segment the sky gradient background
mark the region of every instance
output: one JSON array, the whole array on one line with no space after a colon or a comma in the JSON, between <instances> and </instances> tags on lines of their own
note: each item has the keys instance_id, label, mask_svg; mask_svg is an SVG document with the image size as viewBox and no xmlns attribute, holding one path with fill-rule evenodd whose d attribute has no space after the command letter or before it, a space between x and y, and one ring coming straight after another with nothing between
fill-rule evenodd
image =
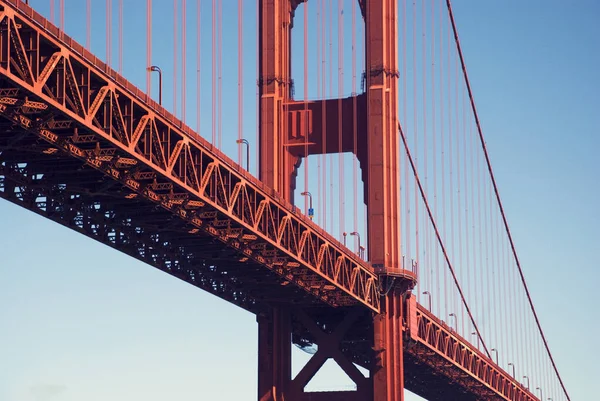
<instances>
[{"instance_id":1,"label":"sky gradient background","mask_svg":"<svg viewBox=\"0 0 600 401\"><path fill-rule=\"evenodd\" d=\"M454 1L454 9L470 77L501 194L532 296L560 371L573 400L593 400L600 369L595 359L600 331L600 294L596 288L600 280L600 162L597 154L600 142L600 3L594 0L560 1ZM12 401L189 400L256 400L256 323L253 315L111 249L5 201L0 201L0 400ZM125 76L143 89L146 77L137 59L144 60L144 0L126 0ZM171 1L155 1L156 59L168 49L171 17ZM66 31L84 44L84 1L67 0ZM92 51L104 56L103 5L99 3L94 10ZM315 379L314 388L322 389L332 382L340 389L348 385L332 366ZM252 111L255 93L255 60L249 56L245 100ZM30 0L34 8L48 16L48 0ZM224 124L224 136L235 137L235 124ZM295 351L295 370L306 356ZM256 29L250 17L246 35L253 36ZM254 127L252 112L248 112L248 127ZM226 148L232 157L237 152L234 146ZM249 45L244 54L251 55L254 49Z\"/></svg>"}]
</instances>

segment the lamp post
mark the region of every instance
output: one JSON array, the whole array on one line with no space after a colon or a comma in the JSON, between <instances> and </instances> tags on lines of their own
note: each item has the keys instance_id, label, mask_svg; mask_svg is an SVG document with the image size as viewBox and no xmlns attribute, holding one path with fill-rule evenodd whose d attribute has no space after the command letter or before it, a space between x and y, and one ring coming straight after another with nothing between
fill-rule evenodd
<instances>
[{"instance_id":1,"label":"lamp post","mask_svg":"<svg viewBox=\"0 0 600 401\"><path fill-rule=\"evenodd\" d=\"M301 193L302 196L308 196L309 198L309 204L308 215L311 220L313 220L314 216L314 211L313 206L312 195L310 192L306 191Z\"/></svg>"},{"instance_id":2,"label":"lamp post","mask_svg":"<svg viewBox=\"0 0 600 401\"><path fill-rule=\"evenodd\" d=\"M241 138L243 139L237 139L236 142L239 145L245 144L246 146L246 170L249 171L249 142L245 139Z\"/></svg>"},{"instance_id":3,"label":"lamp post","mask_svg":"<svg viewBox=\"0 0 600 401\"><path fill-rule=\"evenodd\" d=\"M427 295L428 297L428 306L429 306L428 308L431 313L432 302L431 300L431 296L430 292L426 291L425 291L421 293L424 295Z\"/></svg>"},{"instance_id":4,"label":"lamp post","mask_svg":"<svg viewBox=\"0 0 600 401\"><path fill-rule=\"evenodd\" d=\"M536 390L539 390L540 394L540 400L543 401L543 396L542 389L539 387L537 387Z\"/></svg>"},{"instance_id":5,"label":"lamp post","mask_svg":"<svg viewBox=\"0 0 600 401\"><path fill-rule=\"evenodd\" d=\"M147 67L147 71L152 72L158 72L159 78L159 105L162 105L162 71L160 68L160 67L154 65L152 66Z\"/></svg>"},{"instance_id":6,"label":"lamp post","mask_svg":"<svg viewBox=\"0 0 600 401\"><path fill-rule=\"evenodd\" d=\"M347 233L345 232L343 232L343 245L346 246L346 241Z\"/></svg>"},{"instance_id":7,"label":"lamp post","mask_svg":"<svg viewBox=\"0 0 600 401\"><path fill-rule=\"evenodd\" d=\"M447 316L452 317L454 317L455 321L455 325L454 329L456 332L457 324L457 317L455 313L451 313ZM451 328L453 327L451 326L450 326Z\"/></svg>"},{"instance_id":8,"label":"lamp post","mask_svg":"<svg viewBox=\"0 0 600 401\"><path fill-rule=\"evenodd\" d=\"M528 376L523 376L523 379L527 379L527 390L529 390L530 384Z\"/></svg>"},{"instance_id":9,"label":"lamp post","mask_svg":"<svg viewBox=\"0 0 600 401\"><path fill-rule=\"evenodd\" d=\"M360 234L357 232L355 231L350 233L351 236L356 236L358 239L358 245L359 249L358 253L360 257L360 251L361 245Z\"/></svg>"},{"instance_id":10,"label":"lamp post","mask_svg":"<svg viewBox=\"0 0 600 401\"><path fill-rule=\"evenodd\" d=\"M498 361L498 350L494 348L490 350L492 351L491 352L495 353L496 358L496 362L497 366L499 364Z\"/></svg>"},{"instance_id":11,"label":"lamp post","mask_svg":"<svg viewBox=\"0 0 600 401\"><path fill-rule=\"evenodd\" d=\"M363 259L364 259L364 255L365 249L363 246L359 246L359 256Z\"/></svg>"},{"instance_id":12,"label":"lamp post","mask_svg":"<svg viewBox=\"0 0 600 401\"><path fill-rule=\"evenodd\" d=\"M476 336L477 342L477 347L479 350L480 346L480 340L478 334L477 336L477 332L472 332L471 334L472 336Z\"/></svg>"},{"instance_id":13,"label":"lamp post","mask_svg":"<svg viewBox=\"0 0 600 401\"><path fill-rule=\"evenodd\" d=\"M514 379L515 376L515 365L512 363L510 362L509 361L508 366L512 366L512 375Z\"/></svg>"}]
</instances>

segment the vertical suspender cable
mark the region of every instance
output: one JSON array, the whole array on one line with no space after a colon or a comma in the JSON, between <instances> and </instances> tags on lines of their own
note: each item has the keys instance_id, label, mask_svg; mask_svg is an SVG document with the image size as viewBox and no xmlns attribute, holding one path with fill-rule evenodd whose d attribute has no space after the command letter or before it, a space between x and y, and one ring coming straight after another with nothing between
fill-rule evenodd
<instances>
[{"instance_id":1,"label":"vertical suspender cable","mask_svg":"<svg viewBox=\"0 0 600 401\"><path fill-rule=\"evenodd\" d=\"M342 131L343 117L342 101L344 82L344 42L343 38L344 34L343 29L343 0L338 0L338 19L337 23L338 27L338 149L339 153L338 153L339 195L339 239L345 230L345 207L344 162L342 142L343 129Z\"/></svg>"},{"instance_id":2,"label":"vertical suspender cable","mask_svg":"<svg viewBox=\"0 0 600 401\"><path fill-rule=\"evenodd\" d=\"M316 85L317 99L323 99L324 97L321 90L322 85L321 76L321 67L322 63L321 56L321 31L318 27L322 25L320 9L318 3L315 8L316 12L316 47L315 45L316 52L315 59L317 64L316 67ZM317 157L317 198L318 205L321 206L322 191L322 187L321 183L324 171L321 169L323 157L320 153ZM321 212L317 214L317 220L319 225L323 226L322 216L323 216L322 210L319 206L318 208Z\"/></svg>"},{"instance_id":3,"label":"vertical suspender cable","mask_svg":"<svg viewBox=\"0 0 600 401\"><path fill-rule=\"evenodd\" d=\"M255 150L255 157L257 168L257 176L260 176L260 154L261 150L260 139L260 106L261 102L259 85L255 85L256 106L256 111L255 113L256 117L255 140L256 146L254 146ZM259 21L260 17L260 2L256 1L255 15L256 33L255 39L257 38L256 42L255 53L256 55L260 55L260 42L258 39L261 33L261 29ZM260 58L256 57L256 81L254 82L259 82L260 62Z\"/></svg>"},{"instance_id":4,"label":"vertical suspender cable","mask_svg":"<svg viewBox=\"0 0 600 401\"><path fill-rule=\"evenodd\" d=\"M199 135L201 131L200 127L201 121L201 0L197 0L196 3L196 71L197 80L196 83L196 130Z\"/></svg>"},{"instance_id":5,"label":"vertical suspender cable","mask_svg":"<svg viewBox=\"0 0 600 401\"><path fill-rule=\"evenodd\" d=\"M402 49L403 55L402 64L403 74L403 121L406 124L408 118L407 113L407 105L408 101L407 92L407 14L407 0L403 0L403 16L402 20L403 36ZM405 182L404 188L405 194L405 210L406 216L404 216L405 222L406 241L405 258L409 260L412 250L410 212L410 184L408 162L406 156L404 159L404 166L405 174L404 178Z\"/></svg>"},{"instance_id":6,"label":"vertical suspender cable","mask_svg":"<svg viewBox=\"0 0 600 401\"><path fill-rule=\"evenodd\" d=\"M442 21L440 21L441 26L440 31L440 53L439 57L440 63L440 131L441 170L441 192L442 214L442 229L446 238L447 236L447 230L446 207L447 202L446 193L446 185L445 146L444 133L445 135L445 107L444 86L445 82L448 77L444 74L444 66L445 68L443 46L444 42L443 27ZM444 274L444 286L445 314L448 315L449 289L449 283L448 270L443 268Z\"/></svg>"},{"instance_id":7,"label":"vertical suspender cable","mask_svg":"<svg viewBox=\"0 0 600 401\"><path fill-rule=\"evenodd\" d=\"M333 40L333 32L332 28L333 24L333 0L329 0L328 4L329 6L329 20L328 24L329 30L329 92L330 99L333 97ZM330 197L329 195L330 208L329 212L330 220L331 230L333 233L334 225L334 210L335 212L334 203L334 192L333 187L334 179L333 158L333 154L330 160L331 164L330 170L329 185L329 189Z\"/></svg>"},{"instance_id":8,"label":"vertical suspender cable","mask_svg":"<svg viewBox=\"0 0 600 401\"><path fill-rule=\"evenodd\" d=\"M50 20L52 24L55 24L55 4L54 0L50 0ZM106 0L108 1L110 0Z\"/></svg>"},{"instance_id":9,"label":"vertical suspender cable","mask_svg":"<svg viewBox=\"0 0 600 401\"><path fill-rule=\"evenodd\" d=\"M147 66L146 75L146 93L149 97L151 94L151 72L149 68L152 64L152 0L146 0L146 68Z\"/></svg>"},{"instance_id":10,"label":"vertical suspender cable","mask_svg":"<svg viewBox=\"0 0 600 401\"><path fill-rule=\"evenodd\" d=\"M182 64L181 71L182 76L181 77L181 119L185 124L186 120L186 102L187 70L187 54L186 56L187 48L187 26L186 22L187 18L187 0L182 0L181 13L181 23L182 27L181 34L181 62Z\"/></svg>"},{"instance_id":11,"label":"vertical suspender cable","mask_svg":"<svg viewBox=\"0 0 600 401\"><path fill-rule=\"evenodd\" d=\"M449 197L450 203L449 207L450 213L450 226L446 228L446 233L450 232L450 249L454 252L455 250L454 229L454 183L453 160L453 150L452 143L453 139L452 114L452 90L451 92L452 77L451 72L452 68L450 54L450 48L449 44L450 42L448 39L446 72L447 76L447 93L446 97L448 102L448 149L449 190ZM458 313L455 295L453 290L451 287L451 298L452 308L456 314Z\"/></svg>"},{"instance_id":12,"label":"vertical suspender cable","mask_svg":"<svg viewBox=\"0 0 600 401\"><path fill-rule=\"evenodd\" d=\"M64 0L59 0L59 24L60 30L64 32L65 26L64 7Z\"/></svg>"},{"instance_id":13,"label":"vertical suspender cable","mask_svg":"<svg viewBox=\"0 0 600 401\"><path fill-rule=\"evenodd\" d=\"M321 213L323 216L323 227L326 231L328 227L328 221L327 217L330 215L327 211L327 197L328 193L327 188L327 156L326 152L327 134L326 125L327 127L327 120L326 105L324 101L322 104L322 115L323 149L322 162L323 166L322 185L322 202ZM326 98L327 87L326 84L327 62L332 60L327 59L327 53L326 49L327 45L327 38L326 23L328 14L325 0L322 0L322 15L321 19L322 33L321 37L322 55L322 98Z\"/></svg>"},{"instance_id":14,"label":"vertical suspender cable","mask_svg":"<svg viewBox=\"0 0 600 401\"><path fill-rule=\"evenodd\" d=\"M218 145L219 149L222 149L222 111L223 107L222 92L222 35L223 34L222 25L223 21L222 16L222 0L218 0L218 66Z\"/></svg>"},{"instance_id":15,"label":"vertical suspender cable","mask_svg":"<svg viewBox=\"0 0 600 401\"><path fill-rule=\"evenodd\" d=\"M467 163L467 130L468 132L465 108L464 86L461 86L462 102L461 106L462 114L462 129L460 134L463 141L462 162L463 160L463 182L464 206L464 217L465 221L464 228L465 244L464 249L466 273L465 273L467 280L467 296L472 299L471 276L471 263L469 249L469 244L470 240L469 233L469 207L468 198L469 187Z\"/></svg>"},{"instance_id":16,"label":"vertical suspender cable","mask_svg":"<svg viewBox=\"0 0 600 401\"><path fill-rule=\"evenodd\" d=\"M243 78L243 72L242 63L243 53L242 49L243 43L243 0L238 0L238 139L242 139L243 135L243 84L242 86ZM242 147L238 145L238 164L242 164ZM247 161L248 165L249 161Z\"/></svg>"},{"instance_id":17,"label":"vertical suspender cable","mask_svg":"<svg viewBox=\"0 0 600 401\"><path fill-rule=\"evenodd\" d=\"M417 58L416 51L416 37L417 33L416 29L417 21L416 10L417 8L416 3L413 3L412 37L413 43L412 53L413 75L413 118L414 150L415 156L414 160L418 168L419 157L418 134L417 107L417 69L416 62ZM418 192L415 187L414 204L415 211L414 215L415 221L415 258L418 258L419 254L419 207ZM408 264L410 262L411 258L407 255Z\"/></svg>"},{"instance_id":18,"label":"vertical suspender cable","mask_svg":"<svg viewBox=\"0 0 600 401\"><path fill-rule=\"evenodd\" d=\"M177 55L177 48L178 40L177 42L178 20L178 11L177 6L178 0L173 0L173 82L172 86L173 94L173 106L172 112L174 116L177 116L177 82L178 84L177 75Z\"/></svg>"},{"instance_id":19,"label":"vertical suspender cable","mask_svg":"<svg viewBox=\"0 0 600 401\"><path fill-rule=\"evenodd\" d=\"M118 68L119 74L123 74L123 39L124 41L123 34L123 0L118 0Z\"/></svg>"},{"instance_id":20,"label":"vertical suspender cable","mask_svg":"<svg viewBox=\"0 0 600 401\"><path fill-rule=\"evenodd\" d=\"M86 48L89 52L91 49L91 0L87 0L86 3Z\"/></svg>"},{"instance_id":21,"label":"vertical suspender cable","mask_svg":"<svg viewBox=\"0 0 600 401\"><path fill-rule=\"evenodd\" d=\"M211 48L212 52L211 60L212 64L211 73L212 74L211 85L212 99L211 97L212 119L212 145L215 146L217 145L217 140L216 133L217 135L216 109L217 105L216 98L216 17L217 7L216 0L212 0L212 46Z\"/></svg>"},{"instance_id":22,"label":"vertical suspender cable","mask_svg":"<svg viewBox=\"0 0 600 401\"><path fill-rule=\"evenodd\" d=\"M460 121L459 115L460 113L459 106L458 85L459 87L458 74L458 69L456 65L455 69L456 73L455 86L455 121L456 127L455 131L456 145L456 170L457 192L457 203L458 253L458 257L461 268L461 275L464 279L466 271L466 265L463 259L462 220L461 175L460 162L461 164L461 156L464 158L464 155L461 155L460 143L461 136ZM461 308L463 318L462 320L464 324L464 309Z\"/></svg>"},{"instance_id":23,"label":"vertical suspender cable","mask_svg":"<svg viewBox=\"0 0 600 401\"><path fill-rule=\"evenodd\" d=\"M111 62L112 50L111 46L112 42L112 0L106 0L106 62L108 66L111 66Z\"/></svg>"},{"instance_id":24,"label":"vertical suspender cable","mask_svg":"<svg viewBox=\"0 0 600 401\"><path fill-rule=\"evenodd\" d=\"M308 179L309 175L308 162L309 125L308 106L308 4L305 2L303 12L303 80L303 92L304 112L302 126L304 141L304 161L303 159L304 167L304 191L308 191L309 180ZM304 211L309 207L309 199L305 195L304 200Z\"/></svg>"},{"instance_id":25,"label":"vertical suspender cable","mask_svg":"<svg viewBox=\"0 0 600 401\"><path fill-rule=\"evenodd\" d=\"M436 110L436 104L437 100L436 93L435 77L436 67L435 59L436 49L436 30L435 7L436 1L432 1L431 18L431 81L432 93L431 97L432 119L432 162L434 214L436 216L438 215L437 182L437 158L438 160L436 141L437 134L436 127L436 121L437 117ZM439 286L440 277L439 270L439 252L435 251L435 261L436 269L435 280L432 279L430 284L429 290L434 289L439 298L441 294ZM429 253L433 252L434 247L430 247ZM430 271L432 266L427 266ZM430 260L433 265L433 259L430 259Z\"/></svg>"},{"instance_id":26,"label":"vertical suspender cable","mask_svg":"<svg viewBox=\"0 0 600 401\"><path fill-rule=\"evenodd\" d=\"M422 1L421 30L421 40L422 62L421 71L422 69L422 81L423 133L423 154L424 176L424 187L427 192L429 188L428 181L428 142L427 121L428 117L427 108L427 44L426 36L427 38L426 9L426 1ZM424 262L428 256L430 243L429 238L429 225L425 223L424 228L425 234L424 236L425 246L423 246L423 258ZM425 272L424 276L420 279L424 281L424 287L429 287L430 278L429 269L427 268L423 271ZM415 259L419 262L421 255L417 254ZM425 216L425 211L423 208L422 212ZM426 267L429 263L425 263Z\"/></svg>"},{"instance_id":27,"label":"vertical suspender cable","mask_svg":"<svg viewBox=\"0 0 600 401\"><path fill-rule=\"evenodd\" d=\"M352 168L353 176L353 227L358 228L358 200L359 196L358 191L358 180L357 149L357 102L356 77L357 79L356 52L356 1L352 1L352 80L352 92L353 140L353 164ZM401 250L401 243L399 243L400 248Z\"/></svg>"}]
</instances>

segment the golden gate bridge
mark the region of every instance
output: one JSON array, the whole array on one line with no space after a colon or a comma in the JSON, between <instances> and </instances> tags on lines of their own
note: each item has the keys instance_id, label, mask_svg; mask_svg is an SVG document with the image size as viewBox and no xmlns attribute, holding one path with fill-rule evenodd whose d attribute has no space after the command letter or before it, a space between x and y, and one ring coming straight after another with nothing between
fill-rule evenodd
<instances>
[{"instance_id":1,"label":"golden gate bridge","mask_svg":"<svg viewBox=\"0 0 600 401\"><path fill-rule=\"evenodd\" d=\"M450 2L342 1L260 0L256 2L257 128L245 126L245 31L247 2L238 1L237 20L223 10L222 2L173 1L173 68L171 112L163 104L164 66L153 59L152 0L146 3L146 90L139 89L124 77L124 2L116 2L118 71L113 70L113 2L106 1L106 60L91 54L91 2L86 2L86 46L65 34L64 0L53 6L49 21L21 0L0 0L0 115L0 197L99 241L255 314L258 322L258 400L402 400L405 388L427 399L569 400L534 308L502 206L471 89ZM357 387L352 391L306 392L305 386L329 358L335 360ZM291 374L291 344L304 348L317 347L313 356L294 378ZM237 113L237 162L223 152L234 109ZM223 91L233 65L237 73L237 108L224 101ZM210 118L203 119L201 69L210 69ZM210 11L210 58L201 53L202 11ZM195 104L196 130L187 126L190 98ZM188 60L188 36L193 31L196 60ZM257 153L257 175L250 173L251 145ZM235 53L224 41L237 28ZM158 76L158 87L152 92L152 73ZM191 65L197 69L195 77L186 76ZM196 84L197 98L186 92ZM302 41L300 53L292 45ZM256 128L256 138L245 136Z\"/></svg>"}]
</instances>

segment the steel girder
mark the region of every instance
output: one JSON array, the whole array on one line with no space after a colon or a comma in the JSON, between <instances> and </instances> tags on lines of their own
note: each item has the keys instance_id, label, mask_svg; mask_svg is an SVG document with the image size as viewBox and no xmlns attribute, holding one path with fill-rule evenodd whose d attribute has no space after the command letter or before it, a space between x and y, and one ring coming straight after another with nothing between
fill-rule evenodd
<instances>
[{"instance_id":1,"label":"steel girder","mask_svg":"<svg viewBox=\"0 0 600 401\"><path fill-rule=\"evenodd\" d=\"M19 0L0 0L0 116L0 192L1 197L60 223L255 313L261 309L261 302L290 301L302 305L326 304L340 306L361 304L376 312L380 310L379 281L371 268L271 191L86 50ZM538 399L472 345L445 326L421 307L414 306L409 315L411 322L406 322L412 341L405 341L407 388L419 394L426 394L433 384L415 377L426 368L444 388L452 390L431 399L447 399L448 394L461 394L463 398L526 401ZM371 352L363 339L351 350L356 362Z\"/></svg>"},{"instance_id":2,"label":"steel girder","mask_svg":"<svg viewBox=\"0 0 600 401\"><path fill-rule=\"evenodd\" d=\"M45 152L62 152L102 172L130 190L123 196L130 199L141 197L167 210L190 225L225 242L246 258L255 261L324 302L334 306L362 304L374 311L379 311L378 280L371 267L302 215L297 208L279 199L276 193L267 188L169 113L26 5L17 0L2 0L0 5L0 74L3 79L2 89L17 91L15 96L5 96L0 103L0 114L23 129L45 140L49 145Z\"/></svg>"},{"instance_id":3,"label":"steel girder","mask_svg":"<svg viewBox=\"0 0 600 401\"><path fill-rule=\"evenodd\" d=\"M439 375L443 375L456 385L462 387L465 393L475 395L482 400L533 401L539 400L531 392L471 344L421 306L415 303L412 325L412 330L409 330L412 343L405 347L405 352L411 355L416 364L426 366Z\"/></svg>"}]
</instances>

